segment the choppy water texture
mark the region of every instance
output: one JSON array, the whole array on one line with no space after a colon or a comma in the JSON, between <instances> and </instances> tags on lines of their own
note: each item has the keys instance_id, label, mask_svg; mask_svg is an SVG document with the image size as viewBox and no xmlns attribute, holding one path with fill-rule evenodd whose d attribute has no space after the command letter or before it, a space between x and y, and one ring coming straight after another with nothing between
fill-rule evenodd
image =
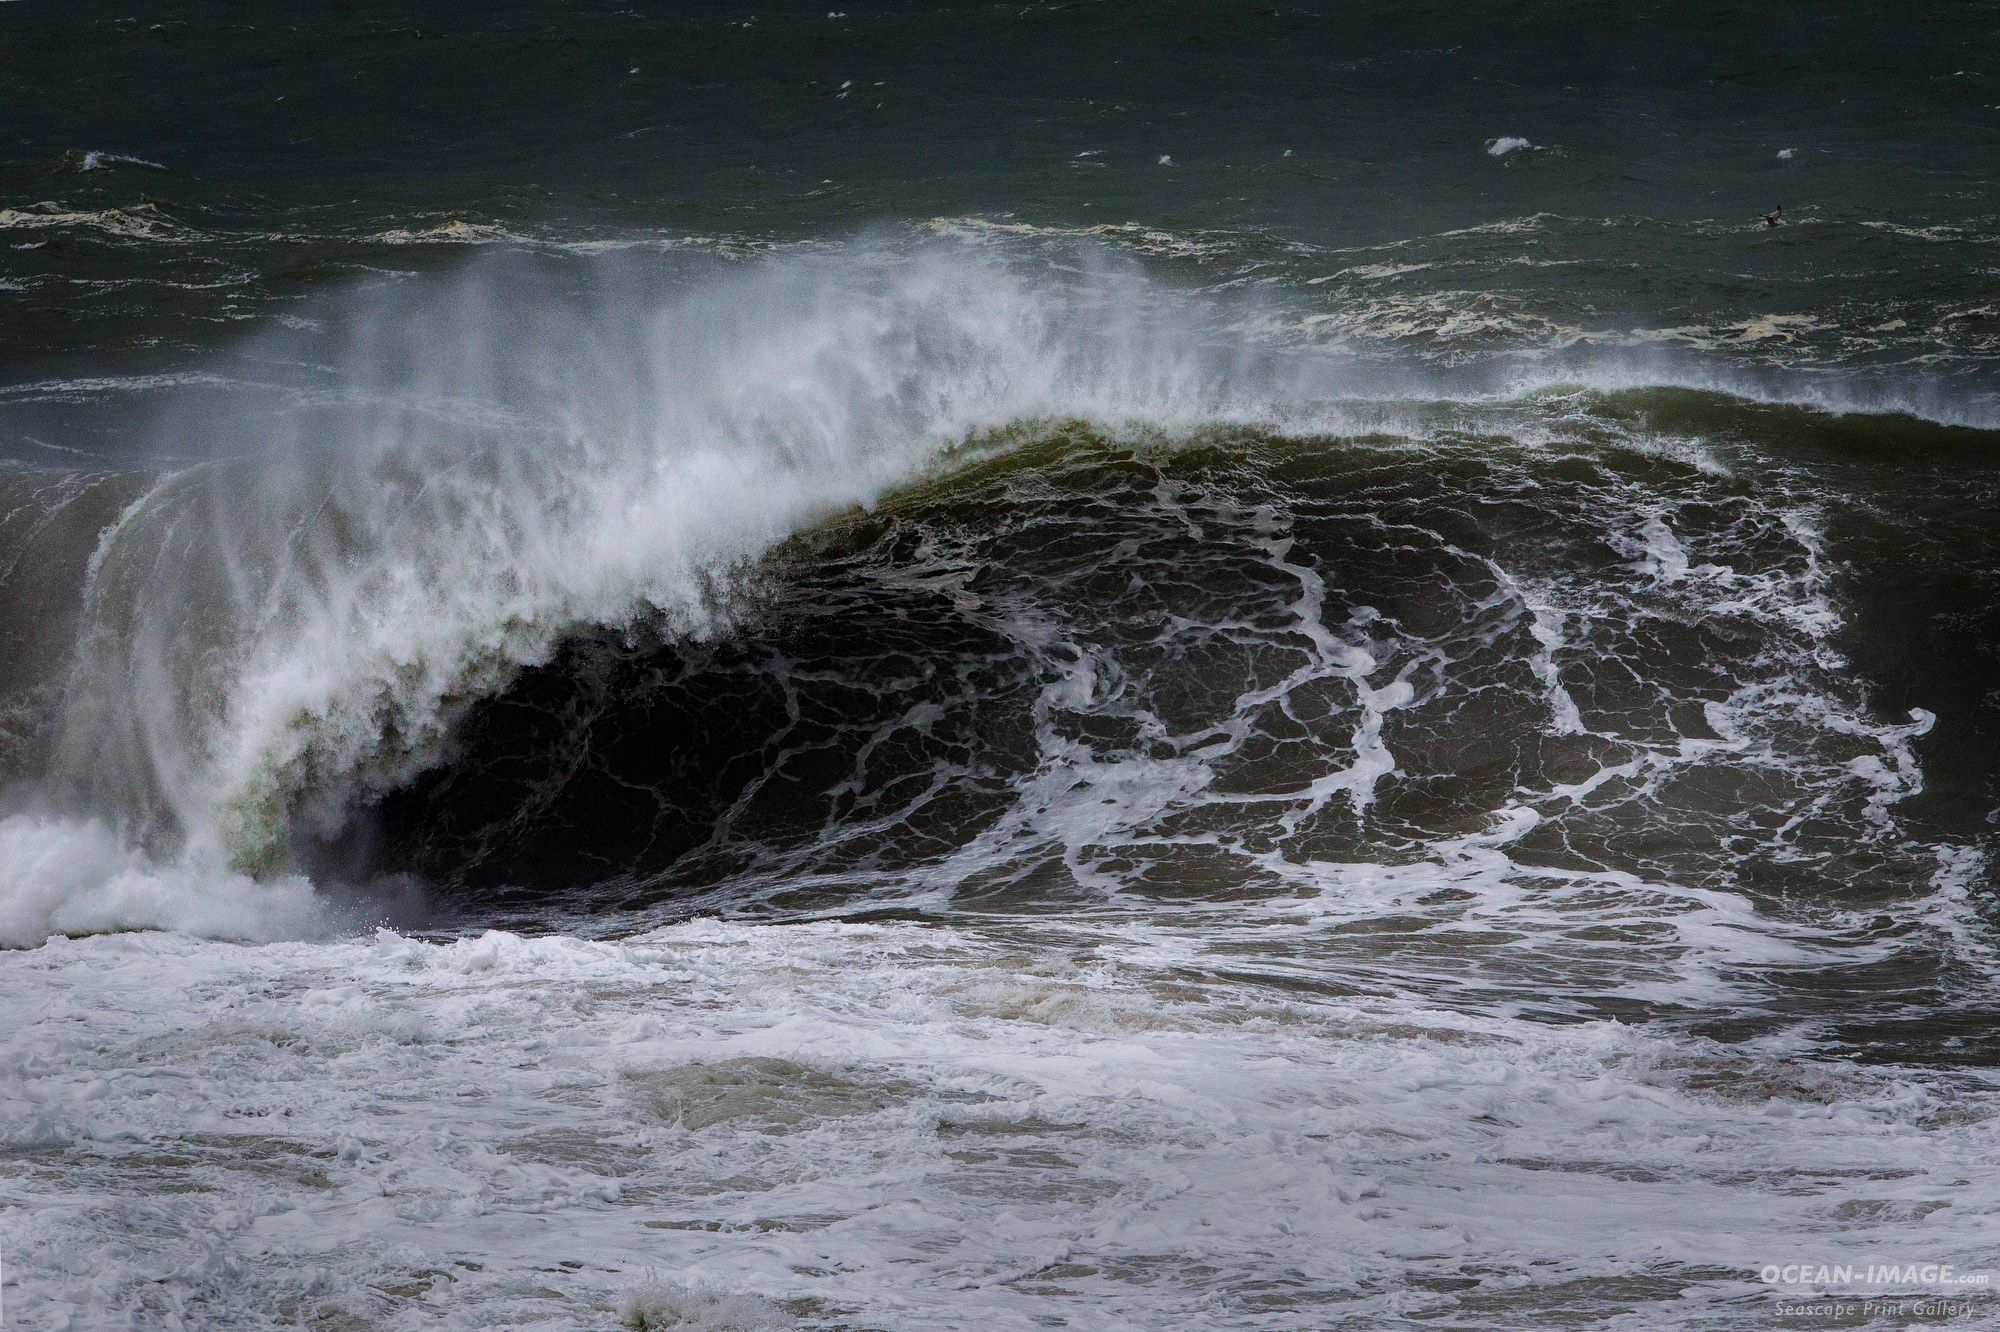
<instances>
[{"instance_id":1,"label":"choppy water texture","mask_svg":"<svg viewBox=\"0 0 2000 1332\"><path fill-rule=\"evenodd\" d=\"M1995 813L2000 806L2000 13L1993 5L1524 7L938 6L761 12L738 6L344 6L312 14L0 5L0 762L0 1298L23 1327L1765 1328L1802 1295L1892 1298L1840 1326L1992 1321L1992 1286L1763 1282L1766 1264L1939 1264L2000 1279Z\"/></svg>"}]
</instances>

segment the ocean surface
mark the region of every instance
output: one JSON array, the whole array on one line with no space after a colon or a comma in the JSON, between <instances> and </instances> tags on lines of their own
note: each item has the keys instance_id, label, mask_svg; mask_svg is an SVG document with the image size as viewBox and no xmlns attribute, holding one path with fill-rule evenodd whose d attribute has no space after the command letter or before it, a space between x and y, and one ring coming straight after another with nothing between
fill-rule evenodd
<instances>
[{"instance_id":1,"label":"ocean surface","mask_svg":"<svg viewBox=\"0 0 2000 1332\"><path fill-rule=\"evenodd\" d=\"M117 4L0 3L0 1304L9 1328L1208 1330L1896 1327L2000 1324L2000 3L884 3Z\"/></svg>"}]
</instances>

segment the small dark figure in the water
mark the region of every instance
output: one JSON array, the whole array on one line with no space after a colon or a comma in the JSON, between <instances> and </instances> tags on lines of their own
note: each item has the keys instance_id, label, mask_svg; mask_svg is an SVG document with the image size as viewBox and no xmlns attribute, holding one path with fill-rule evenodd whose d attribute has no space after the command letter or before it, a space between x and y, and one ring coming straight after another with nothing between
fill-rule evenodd
<instances>
[{"instance_id":1,"label":"small dark figure in the water","mask_svg":"<svg viewBox=\"0 0 2000 1332\"><path fill-rule=\"evenodd\" d=\"M1777 208L1764 216L1764 221L1767 228L1776 228L1782 224L1783 207L1781 203Z\"/></svg>"}]
</instances>

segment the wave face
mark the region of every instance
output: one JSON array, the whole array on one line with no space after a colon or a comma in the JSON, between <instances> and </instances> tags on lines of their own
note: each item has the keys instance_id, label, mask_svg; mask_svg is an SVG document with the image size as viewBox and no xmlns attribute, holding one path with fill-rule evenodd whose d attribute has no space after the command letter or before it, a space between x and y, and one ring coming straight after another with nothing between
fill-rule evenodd
<instances>
[{"instance_id":1,"label":"wave face","mask_svg":"<svg viewBox=\"0 0 2000 1332\"><path fill-rule=\"evenodd\" d=\"M563 890L606 882L753 897L764 884L796 905L814 884L942 886L1017 899L1049 892L1045 864L1060 863L1066 891L1254 897L1297 890L1330 863L1396 864L1453 847L1510 848L1551 872L1718 890L1762 876L1816 896L1866 863L1885 887L1895 805L1923 785L1910 745L1934 719L1874 716L1830 638L1838 625L1813 501L1790 489L1719 473L1710 460L1637 449L1599 404L1576 405L1565 443L1523 444L1489 412L1421 434L1294 438L1243 427L1151 444L1081 425L1038 428L1010 454L892 494L875 511L826 523L765 560L725 633L691 640L672 629L585 635L462 719L446 762L386 805L394 839L430 876ZM1921 886L1936 864L1920 852L1901 873Z\"/></svg>"},{"instance_id":2,"label":"wave face","mask_svg":"<svg viewBox=\"0 0 2000 1332\"><path fill-rule=\"evenodd\" d=\"M1071 918L1196 908L1412 931L1475 958L1492 935L1563 938L1540 965L1427 961L1495 1003L1566 1015L1627 1013L1639 993L1708 1012L1726 990L1738 1024L1842 1011L1820 968L1861 963L1931 970L1939 959L1856 910L1951 915L1967 885L1986 879L1979 829L1910 815L1927 790L1918 752L1938 723L1923 707L1887 710L1856 674L1828 550L1826 500L1801 477L1738 474L1716 453L1636 427L1629 397L1582 392L1555 399L1401 413L1399 430L1308 437L1237 425L1172 439L1075 423L1026 427L1013 450L890 492L872 511L835 517L776 549L739 593L728 628L691 638L668 623L582 634L462 716L438 764L357 819L336 856L415 873L486 920L618 931L715 908L778 917L884 909L1056 913Z\"/></svg>"}]
</instances>

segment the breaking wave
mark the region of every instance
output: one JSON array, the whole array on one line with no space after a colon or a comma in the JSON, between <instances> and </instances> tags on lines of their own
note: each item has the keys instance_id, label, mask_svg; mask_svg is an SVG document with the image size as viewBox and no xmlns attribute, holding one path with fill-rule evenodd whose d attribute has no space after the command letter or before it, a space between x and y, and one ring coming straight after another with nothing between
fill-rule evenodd
<instances>
[{"instance_id":1,"label":"breaking wave","mask_svg":"<svg viewBox=\"0 0 2000 1332\"><path fill-rule=\"evenodd\" d=\"M927 679L963 676L968 635L994 651L996 690L1021 690L1024 750L1010 761L972 727L954 760L917 748L894 778L931 791L959 771L982 841L924 853L964 868L1024 823L1065 825L1078 844L1201 808L1278 810L1277 841L1204 833L1211 851L1281 879L1329 850L1287 856L1284 839L1318 822L1329 837L1379 803L1403 823L1348 847L1356 856L1549 820L1547 807L1615 787L1640 808L1670 786L1665 772L1773 745L1771 767L1834 774L1791 801L1857 791L1862 825L1922 783L1904 743L1923 720L1878 722L1827 676L1827 605L1809 498L1729 482L1695 418L1724 415L1715 374L1512 364L1451 383L1245 332L1285 323L1264 308L1173 291L1088 248L1031 268L965 245L862 245L695 271L642 257L492 256L445 279L353 291L310 331L266 336L157 427L159 454L197 460L134 480L80 565L67 668L26 693L47 713L45 767L0 829L12 863L55 864L33 848L68 834L90 852L17 888L4 939L151 925L270 938L310 916L309 850L351 844L359 813L384 810L399 867L462 880L469 864L534 863L533 847L445 831L520 821L506 809L454 810L426 775L492 736L492 710L589 669L643 673L756 639L789 596L794 629L828 606L847 606L874 638L831 674L862 690L870 652L922 629L937 597L986 600L910 650ZM1581 736L1576 754L1500 762L1504 781L1432 819L1408 791L1443 776L1461 708L1491 690L1533 705L1507 743ZM1032 531L1063 531L1133 598L1196 567L1212 581L1157 611L1209 642L1138 668L1116 650L1122 611L1022 544ZM1772 696L1850 738L1816 758L1754 734ZM1509 568L1484 527L1524 502L1554 507L1540 555ZM1596 717L1561 654L1608 650L1638 673L1648 702L1599 684ZM1155 691L1186 692L1227 642L1243 678L1175 723ZM699 820L731 811L726 792L678 838L642 842L624 873L650 872L715 839ZM726 770L743 736L694 698L680 735ZM862 544L836 550L774 594L771 559L803 532ZM1838 388L1729 383L1747 398L1842 403ZM1122 747L1064 732L1108 695ZM1237 461L1202 479L1147 451L1221 451ZM1617 816L1589 850L1553 853L1580 873L1609 866ZM1424 595L1463 601L1453 623L1413 629ZM1367 544L1405 540L1421 568L1371 563ZM1346 471L1324 491L1284 481L1332 458ZM1657 649L1662 618L1714 639ZM666 763L622 776L650 790L683 773ZM818 810L826 846L881 840L826 833L844 814ZM792 647L822 647L855 626L850 618ZM1630 638L1608 647L1587 640L1626 620ZM1805 668L1823 679L1800 695L1779 692ZM1291 744L1316 719L1339 739ZM1015 590L966 591L980 570ZM1067 753L1070 775L1049 786L1053 750ZM1526 782L1543 794L1509 804L1503 787ZM887 498L893 535L864 516ZM1630 475L1608 456L1654 459ZM1400 734L1430 709L1422 739Z\"/></svg>"}]
</instances>

